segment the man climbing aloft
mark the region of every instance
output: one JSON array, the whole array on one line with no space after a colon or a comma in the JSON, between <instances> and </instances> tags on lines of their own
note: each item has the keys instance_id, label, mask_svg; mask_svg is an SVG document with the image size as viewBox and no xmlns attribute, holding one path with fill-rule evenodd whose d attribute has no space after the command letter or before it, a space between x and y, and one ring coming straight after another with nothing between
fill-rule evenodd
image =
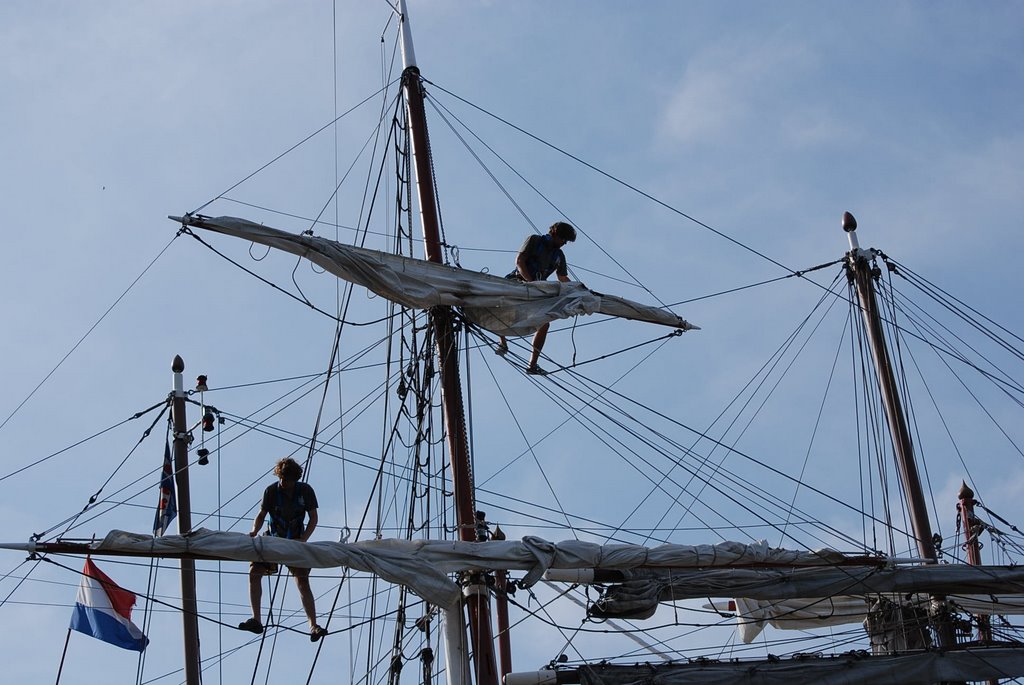
<instances>
[{"instance_id":1,"label":"man climbing aloft","mask_svg":"<svg viewBox=\"0 0 1024 685\"><path fill-rule=\"evenodd\" d=\"M270 516L268 535L307 542L318 524L317 501L313 488L306 483L298 482L302 475L302 467L291 458L283 458L276 463L273 473L279 480L265 489L259 511L255 518L249 536L254 537L259 535L266 517ZM278 564L251 562L249 576L250 599L253 617L239 624L239 629L259 634L263 632L264 628L260 619L263 577L277 573ZM310 627L310 638L314 643L328 633L317 624L315 604L309 581L310 568L289 567L290 571L295 580ZM308 514L308 523L303 522Z\"/></svg>"},{"instance_id":2,"label":"man climbing aloft","mask_svg":"<svg viewBox=\"0 0 1024 685\"><path fill-rule=\"evenodd\" d=\"M546 235L530 235L522 244L516 257L516 269L507 275L506 278L523 282L540 281L546 280L553 272L560 282L569 282L567 262L561 248L569 242L575 242L576 232L572 225L560 221L551 225ZM549 324L545 323L536 332L533 339L531 357L527 370L528 374L543 375L547 373L538 366L538 360L546 340ZM508 351L507 339L503 335L495 352L500 355L505 355Z\"/></svg>"}]
</instances>

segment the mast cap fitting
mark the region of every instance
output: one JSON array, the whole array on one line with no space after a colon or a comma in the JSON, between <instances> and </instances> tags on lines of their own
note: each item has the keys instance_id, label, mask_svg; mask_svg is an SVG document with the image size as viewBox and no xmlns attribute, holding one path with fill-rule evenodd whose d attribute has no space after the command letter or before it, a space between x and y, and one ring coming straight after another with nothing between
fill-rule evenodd
<instances>
[{"instance_id":1,"label":"mast cap fitting","mask_svg":"<svg viewBox=\"0 0 1024 685\"><path fill-rule=\"evenodd\" d=\"M855 231L857 227L857 222L854 216L849 211L845 211L843 215L842 222L842 227L845 232L849 233Z\"/></svg>"}]
</instances>

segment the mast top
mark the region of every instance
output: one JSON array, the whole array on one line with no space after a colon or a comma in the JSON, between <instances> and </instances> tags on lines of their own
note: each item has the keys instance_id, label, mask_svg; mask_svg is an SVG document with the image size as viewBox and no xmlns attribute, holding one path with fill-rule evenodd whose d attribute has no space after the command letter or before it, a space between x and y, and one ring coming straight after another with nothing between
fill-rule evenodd
<instances>
[{"instance_id":1,"label":"mast top","mask_svg":"<svg viewBox=\"0 0 1024 685\"><path fill-rule=\"evenodd\" d=\"M859 243L856 236L857 221L850 211L845 211L842 218L842 228L847 234L851 251L855 253L859 250Z\"/></svg>"},{"instance_id":2,"label":"mast top","mask_svg":"<svg viewBox=\"0 0 1024 685\"><path fill-rule=\"evenodd\" d=\"M404 69L416 68L416 61L412 38L411 27L408 17L408 12L406 4L406 0L399 0L398 6L400 15L399 18L402 41L402 50Z\"/></svg>"}]
</instances>

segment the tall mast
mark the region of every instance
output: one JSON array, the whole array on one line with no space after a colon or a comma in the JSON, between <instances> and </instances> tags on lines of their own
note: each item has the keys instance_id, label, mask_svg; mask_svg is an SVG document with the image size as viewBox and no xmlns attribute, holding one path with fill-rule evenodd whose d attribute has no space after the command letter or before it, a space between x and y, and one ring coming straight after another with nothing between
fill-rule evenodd
<instances>
[{"instance_id":1,"label":"tall mast","mask_svg":"<svg viewBox=\"0 0 1024 685\"><path fill-rule=\"evenodd\" d=\"M902 481L907 498L912 527L920 556L934 563L937 559L932 532L907 425L884 335L873 284L874 278L871 262L875 256L874 251L860 249L856 234L857 222L851 213L845 212L843 218L843 229L847 232L850 246L846 266L848 275L855 284L873 358L882 400Z\"/></svg>"},{"instance_id":2,"label":"tall mast","mask_svg":"<svg viewBox=\"0 0 1024 685\"><path fill-rule=\"evenodd\" d=\"M855 285L875 367L879 389L906 498L913 531L920 556L932 563L937 563L937 554L925 500L914 456L913 447L886 343L874 288L875 273L871 263L876 255L875 251L861 249L856 235L857 221L850 212L844 212L842 225L849 239L850 250L847 254L846 267L848 276ZM940 647L955 646L955 637L948 622L940 619L938 626ZM940 606L944 603L944 597L933 596L934 603Z\"/></svg>"},{"instance_id":3,"label":"tall mast","mask_svg":"<svg viewBox=\"0 0 1024 685\"><path fill-rule=\"evenodd\" d=\"M174 466L177 494L177 514L179 534L185 535L191 532L190 491L188 465L188 432L185 408L185 397L183 380L184 362L180 356L175 356L172 365L173 381L172 404ZM194 559L182 558L180 562L181 577L185 672L187 685L200 685L201 679L197 601L196 596L195 563Z\"/></svg>"},{"instance_id":4,"label":"tall mast","mask_svg":"<svg viewBox=\"0 0 1024 685\"><path fill-rule=\"evenodd\" d=\"M438 306L431 310L439 364L443 406L451 464L456 516L460 540L477 541L474 490L458 361L458 350L451 306ZM427 259L432 262L443 263L428 134L426 127L422 83L416 62L405 0L399 0L404 68L402 79L411 137L419 209ZM472 579L465 592L469 616L470 637L477 685L497 685L498 681L491 623L490 596L485 580L481 576Z\"/></svg>"}]
</instances>

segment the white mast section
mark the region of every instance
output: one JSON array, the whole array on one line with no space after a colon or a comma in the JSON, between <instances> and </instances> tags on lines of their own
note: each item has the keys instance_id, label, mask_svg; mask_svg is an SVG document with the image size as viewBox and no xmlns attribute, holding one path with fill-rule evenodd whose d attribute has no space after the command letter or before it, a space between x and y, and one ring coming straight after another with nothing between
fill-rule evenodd
<instances>
[{"instance_id":1,"label":"white mast section","mask_svg":"<svg viewBox=\"0 0 1024 685\"><path fill-rule=\"evenodd\" d=\"M399 0L399 5L398 10L400 14L399 18L400 24L401 46L404 68L414 67L417 66L413 44L411 28L408 18L408 13L405 0Z\"/></svg>"}]
</instances>

